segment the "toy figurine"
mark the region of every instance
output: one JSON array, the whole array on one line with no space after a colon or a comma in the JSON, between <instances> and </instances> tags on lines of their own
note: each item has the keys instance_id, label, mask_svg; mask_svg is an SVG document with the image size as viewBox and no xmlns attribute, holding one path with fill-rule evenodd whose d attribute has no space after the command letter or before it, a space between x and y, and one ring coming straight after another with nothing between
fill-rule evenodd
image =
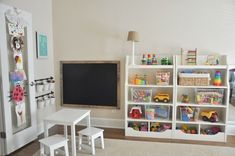
<instances>
[{"instance_id":1,"label":"toy figurine","mask_svg":"<svg viewBox=\"0 0 235 156\"><path fill-rule=\"evenodd\" d=\"M185 94L184 93L181 97L181 102L184 103L189 103L189 96Z\"/></svg>"},{"instance_id":2,"label":"toy figurine","mask_svg":"<svg viewBox=\"0 0 235 156\"><path fill-rule=\"evenodd\" d=\"M142 63L142 65L147 65L147 59L145 54L143 54Z\"/></svg>"},{"instance_id":3,"label":"toy figurine","mask_svg":"<svg viewBox=\"0 0 235 156\"><path fill-rule=\"evenodd\" d=\"M156 122L157 123L151 123L151 130L152 132L156 132L159 131L160 127L160 123Z\"/></svg>"},{"instance_id":4,"label":"toy figurine","mask_svg":"<svg viewBox=\"0 0 235 156\"><path fill-rule=\"evenodd\" d=\"M148 131L148 128L147 123L141 123L140 130L141 131Z\"/></svg>"},{"instance_id":5,"label":"toy figurine","mask_svg":"<svg viewBox=\"0 0 235 156\"><path fill-rule=\"evenodd\" d=\"M134 84L137 85L147 85L148 84L147 79L147 75L141 75L143 76L136 74L134 80Z\"/></svg>"},{"instance_id":6,"label":"toy figurine","mask_svg":"<svg viewBox=\"0 0 235 156\"><path fill-rule=\"evenodd\" d=\"M172 64L169 59L168 57L164 57L162 58L161 59L161 65L171 65Z\"/></svg>"},{"instance_id":7,"label":"toy figurine","mask_svg":"<svg viewBox=\"0 0 235 156\"><path fill-rule=\"evenodd\" d=\"M133 123L132 128L137 131L141 131L140 130L139 126L135 123Z\"/></svg>"},{"instance_id":8,"label":"toy figurine","mask_svg":"<svg viewBox=\"0 0 235 156\"><path fill-rule=\"evenodd\" d=\"M152 61L151 56L152 55L148 54L147 63L147 65L152 65Z\"/></svg>"},{"instance_id":9,"label":"toy figurine","mask_svg":"<svg viewBox=\"0 0 235 156\"><path fill-rule=\"evenodd\" d=\"M213 85L217 86L221 86L222 85L222 81L221 78L222 80L221 76L221 72L220 71L216 71L214 80Z\"/></svg>"},{"instance_id":10,"label":"toy figurine","mask_svg":"<svg viewBox=\"0 0 235 156\"><path fill-rule=\"evenodd\" d=\"M181 126L181 130L185 133L190 134L197 134L197 130L196 127L188 127L188 126L184 124Z\"/></svg>"},{"instance_id":11,"label":"toy figurine","mask_svg":"<svg viewBox=\"0 0 235 156\"><path fill-rule=\"evenodd\" d=\"M194 121L198 119L199 112L199 108L192 107L188 106L181 106L180 109L180 116L182 121Z\"/></svg>"},{"instance_id":12,"label":"toy figurine","mask_svg":"<svg viewBox=\"0 0 235 156\"><path fill-rule=\"evenodd\" d=\"M152 65L157 65L157 59L155 54L153 54L152 57Z\"/></svg>"}]
</instances>

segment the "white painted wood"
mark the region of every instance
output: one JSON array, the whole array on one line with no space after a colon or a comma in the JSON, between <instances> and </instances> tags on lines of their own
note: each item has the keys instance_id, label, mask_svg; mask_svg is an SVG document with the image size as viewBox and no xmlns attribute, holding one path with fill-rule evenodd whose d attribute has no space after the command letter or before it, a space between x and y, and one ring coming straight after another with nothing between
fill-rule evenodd
<instances>
[{"instance_id":1,"label":"white painted wood","mask_svg":"<svg viewBox=\"0 0 235 156\"><path fill-rule=\"evenodd\" d=\"M68 138L67 126L65 124L64 129L64 137L67 138Z\"/></svg>"},{"instance_id":2,"label":"white painted wood","mask_svg":"<svg viewBox=\"0 0 235 156\"><path fill-rule=\"evenodd\" d=\"M226 133L220 132L214 135L206 135L200 134L202 135L198 134L187 134L183 132L180 130L176 130L175 133L175 137L173 138L177 139L192 140L207 141L213 141L220 142L224 142L225 134Z\"/></svg>"},{"instance_id":3,"label":"white painted wood","mask_svg":"<svg viewBox=\"0 0 235 156\"><path fill-rule=\"evenodd\" d=\"M227 57L224 55L220 56L221 65L214 66L204 65L203 62L205 62L207 57L199 55L198 61L199 65L194 66L188 65L181 65L180 56L175 56L173 63L173 80L172 85L163 87L155 85L136 85L128 84L129 75L129 71L134 69L136 71L140 70L142 72L146 70L147 72L145 74L151 70L158 69L157 65L153 66L143 65L138 64L134 65L130 65L130 60L129 56L126 57L125 86L125 136L148 137L164 138L181 139L194 140L211 141L215 141L226 142L227 136L227 131L228 109L229 89ZM223 86L183 86L177 85L178 77L177 79L178 72L184 70L184 69L188 70L189 69L198 70L211 71L211 73L216 70L222 70L224 74L223 77ZM226 93L225 96L225 102L221 105L200 104L192 103L187 103L187 104L179 102L178 98L179 98L183 91L193 94L193 92L188 92L192 88L194 90L198 88L213 88L224 89ZM131 87L152 89L156 88L165 89L173 89L172 97L173 97L172 103L167 104L150 102L148 103L139 103L133 102L128 99L129 95L128 94ZM128 105L140 105L146 107L146 106L163 105L170 105L172 108L172 120L150 120L143 118L137 119L133 119L128 117ZM179 106L186 106L199 107L202 109L217 109L220 113L220 121L213 123L200 120L187 122L179 120L177 116L178 112L177 107ZM172 130L167 130L163 132L151 132L148 130L147 132L134 130L128 126L128 122L147 122L149 127L151 122L172 123ZM177 125L181 125L186 124L193 125L197 126L197 130L199 131L199 134L186 134L181 131L176 129ZM204 135L200 134L200 128L203 127L207 127L216 126L220 126L223 131L215 135ZM164 66L160 66L159 69L164 69ZM170 69L167 66L166 69ZM137 59L141 59L140 57Z\"/></svg>"},{"instance_id":4,"label":"white painted wood","mask_svg":"<svg viewBox=\"0 0 235 156\"><path fill-rule=\"evenodd\" d=\"M64 137L60 135L56 135L52 136L39 140L41 149L40 148L41 155L44 155L45 154L44 147L45 147L49 148L50 152L50 156L53 156L56 149L63 147L64 147L65 151L65 155L68 156L68 139L67 139Z\"/></svg>"},{"instance_id":5,"label":"white painted wood","mask_svg":"<svg viewBox=\"0 0 235 156\"><path fill-rule=\"evenodd\" d=\"M44 146L41 142L40 145L40 156L44 156Z\"/></svg>"},{"instance_id":6,"label":"white painted wood","mask_svg":"<svg viewBox=\"0 0 235 156\"><path fill-rule=\"evenodd\" d=\"M5 140L1 138L0 139L0 155L4 155L5 151ZM4 132L4 128L3 117L3 111L4 110L0 109L0 132ZM0 108L4 107L1 105L3 105L2 98L2 94L0 94ZM2 91L2 85L0 82L0 88Z\"/></svg>"},{"instance_id":7,"label":"white painted wood","mask_svg":"<svg viewBox=\"0 0 235 156\"><path fill-rule=\"evenodd\" d=\"M90 117L90 110L85 110L77 109L73 108L75 109L62 109L49 116L45 118L44 119L44 136L47 137L48 137L48 124L50 123L67 126L71 126L71 142L72 152L72 156L76 156L76 144L75 129L75 125L77 124L84 119L87 119L87 126L89 127L90 125Z\"/></svg>"},{"instance_id":8,"label":"white painted wood","mask_svg":"<svg viewBox=\"0 0 235 156\"><path fill-rule=\"evenodd\" d=\"M80 150L82 146L83 148L82 140L83 136L87 136L85 137L89 138L88 142L91 142L91 151L92 155L95 155L95 141L98 137L100 140L100 145L103 150L104 148L104 144L103 131L105 130L93 127L89 127L87 128L86 128L78 132L79 136L79 148Z\"/></svg>"},{"instance_id":9,"label":"white painted wood","mask_svg":"<svg viewBox=\"0 0 235 156\"><path fill-rule=\"evenodd\" d=\"M141 56L136 56L136 62L140 63L133 66L130 62L131 58L128 56L126 57L125 76L125 135L128 136L146 137L167 138L171 138L172 136L172 130L167 130L163 132L150 132L150 130L147 132L136 131L129 127L128 128L128 123L131 122L144 122L148 124L149 130L150 128L150 122L168 123L172 124L172 129L174 124L173 120L174 122L174 104L173 106L174 100L174 96L175 92L174 87L175 89L175 60L173 55L160 55L158 56L157 57L159 63L162 57L169 57L173 65L142 65L140 64ZM170 120L162 119L157 119L149 120L144 118L138 119L133 119L129 117L128 116L129 112L128 111L128 107L132 105L137 105L146 107L151 106L169 106L172 110L172 117ZM170 91L172 94L172 99L170 103L143 102L137 103L139 102L136 102L130 101L130 95L127 95L131 92L128 90L132 88L143 88L156 90L160 89L164 91ZM134 73L140 71L139 73L144 72L148 74L148 73L155 74L156 71L165 71L163 70L171 71L171 77L173 77L173 81L168 85L162 86L153 84L149 85L137 85L129 84L129 76ZM155 79L154 78L153 83L155 83ZM130 70L134 70L134 72L132 71Z\"/></svg>"},{"instance_id":10,"label":"white painted wood","mask_svg":"<svg viewBox=\"0 0 235 156\"><path fill-rule=\"evenodd\" d=\"M125 129L125 131L127 135L128 136L143 137L158 138L172 138L172 130L168 130L161 132L144 132L133 130L133 129L129 127Z\"/></svg>"},{"instance_id":11,"label":"white painted wood","mask_svg":"<svg viewBox=\"0 0 235 156\"><path fill-rule=\"evenodd\" d=\"M133 121L136 122L140 121L141 122L154 122L167 123L172 123L173 121L172 120L162 119L154 119L152 120L143 118L137 119L128 118L125 120L129 121Z\"/></svg>"},{"instance_id":12,"label":"white painted wood","mask_svg":"<svg viewBox=\"0 0 235 156\"><path fill-rule=\"evenodd\" d=\"M219 88L223 89L227 89L229 87L227 86L187 86L177 85L178 88L206 88L211 89L209 88L221 89Z\"/></svg>"},{"instance_id":13,"label":"white painted wood","mask_svg":"<svg viewBox=\"0 0 235 156\"><path fill-rule=\"evenodd\" d=\"M134 87L147 88L156 88L154 87L159 88L173 88L173 85L166 85L168 86L161 85L163 86L157 85L133 85L129 84L128 87Z\"/></svg>"},{"instance_id":14,"label":"white painted wood","mask_svg":"<svg viewBox=\"0 0 235 156\"><path fill-rule=\"evenodd\" d=\"M219 104L217 105L203 104L188 103L176 103L177 106L188 106L199 107L203 107L218 108L228 108L226 107L228 106Z\"/></svg>"},{"instance_id":15,"label":"white painted wood","mask_svg":"<svg viewBox=\"0 0 235 156\"><path fill-rule=\"evenodd\" d=\"M131 101L128 101L128 105L156 105L169 106L173 106L173 103L161 103L151 102L147 103L146 101L146 103L142 102L139 103Z\"/></svg>"},{"instance_id":16,"label":"white painted wood","mask_svg":"<svg viewBox=\"0 0 235 156\"><path fill-rule=\"evenodd\" d=\"M129 65L128 68L131 69L143 69L141 68L146 69L173 69L174 67L174 65Z\"/></svg>"},{"instance_id":17,"label":"white painted wood","mask_svg":"<svg viewBox=\"0 0 235 156\"><path fill-rule=\"evenodd\" d=\"M32 141L37 138L36 114L35 91L34 87L26 86L25 87L30 89L27 92L27 96L29 96L30 108L29 112L31 116L30 115L30 120L31 124L29 127L14 134L13 133L12 119L11 102L9 102L10 87L9 76L9 65L8 61L9 57L8 55L9 51L8 46L9 48L6 32L7 28L6 27L5 12L10 9L14 9L13 7L2 4L0 4L0 41L1 63L1 73L2 93L2 100L3 104L1 108L5 111L3 113L5 126L4 125L7 137L5 141L6 147L6 154L8 154L23 146L28 143ZM27 78L28 84L34 81L34 73L33 54L34 50L33 48L32 19L32 15L29 13L19 9L20 13L20 17L24 19L27 23L26 35L27 41L24 41L27 43L27 47L24 52L27 53L27 60L24 60L24 64L27 64ZM13 55L12 58L13 60Z\"/></svg>"},{"instance_id":18,"label":"white painted wood","mask_svg":"<svg viewBox=\"0 0 235 156\"><path fill-rule=\"evenodd\" d=\"M225 126L225 122L209 122L201 120L195 121L186 121L176 120L176 123L185 124L194 124L209 125L216 125L214 126L218 125Z\"/></svg>"},{"instance_id":19,"label":"white painted wood","mask_svg":"<svg viewBox=\"0 0 235 156\"><path fill-rule=\"evenodd\" d=\"M178 64L177 69L227 69L227 65L218 65L214 66L204 65L196 65L198 66L192 65L179 65Z\"/></svg>"},{"instance_id":20,"label":"white painted wood","mask_svg":"<svg viewBox=\"0 0 235 156\"><path fill-rule=\"evenodd\" d=\"M76 138L75 129L75 125L73 125L75 124L71 125L71 143L72 151L72 155L76 156L74 155L76 155Z\"/></svg>"},{"instance_id":21,"label":"white painted wood","mask_svg":"<svg viewBox=\"0 0 235 156\"><path fill-rule=\"evenodd\" d=\"M198 107L202 109L207 109L205 108L212 109L221 110L221 114L220 119L223 120L215 123L214 123L203 121L199 119L198 121L187 122L178 120L176 116L175 121L176 124L186 124L197 125L198 127L199 134L187 134L183 132L180 130L175 130L174 133L173 138L178 139L194 140L209 141L213 141L226 142L227 136L227 122L229 94L228 71L227 58L225 55L219 56L221 61L221 65L210 66L208 65L204 65L203 62L205 62L207 57L199 55L199 65L194 66L190 65L182 65L180 64L181 60L181 56L176 56L176 68L175 73L177 78L177 76L178 72L184 70L184 69L189 70L187 69L198 70L206 70L210 72L211 71L220 70L224 71L225 75L222 78L224 82L224 86L182 86L178 85L177 81L175 89L177 94L178 94L175 98L175 112L177 115L177 107L180 106L191 106ZM225 90L226 91L225 98L225 103L222 105L198 104L192 103L185 104L178 101L177 98L181 97L180 96L181 92L185 90L190 94L194 93L193 92L189 92L190 89L196 89L199 88L221 88ZM203 126L221 126L222 128L222 132L220 132L214 135L206 135L200 134L200 128Z\"/></svg>"}]
</instances>

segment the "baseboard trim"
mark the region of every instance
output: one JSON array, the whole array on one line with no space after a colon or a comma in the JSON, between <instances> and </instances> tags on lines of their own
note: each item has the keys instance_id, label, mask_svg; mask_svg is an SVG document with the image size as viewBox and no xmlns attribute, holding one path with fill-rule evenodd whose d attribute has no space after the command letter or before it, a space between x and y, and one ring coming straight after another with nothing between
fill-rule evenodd
<instances>
[{"instance_id":1,"label":"baseboard trim","mask_svg":"<svg viewBox=\"0 0 235 156\"><path fill-rule=\"evenodd\" d=\"M125 125L124 127L125 124L124 119L115 119L99 118L91 118L91 125L98 127L113 128L120 129L124 129Z\"/></svg>"},{"instance_id":2,"label":"baseboard trim","mask_svg":"<svg viewBox=\"0 0 235 156\"><path fill-rule=\"evenodd\" d=\"M91 125L93 126L100 127L109 128L124 129L124 120L122 119L115 119L99 118L91 118ZM38 123L37 130L38 130L37 132L39 136L41 134L44 133L43 122L39 124ZM79 125L86 125L86 120L79 122ZM49 127L50 128L54 126L54 124L50 124Z\"/></svg>"}]
</instances>

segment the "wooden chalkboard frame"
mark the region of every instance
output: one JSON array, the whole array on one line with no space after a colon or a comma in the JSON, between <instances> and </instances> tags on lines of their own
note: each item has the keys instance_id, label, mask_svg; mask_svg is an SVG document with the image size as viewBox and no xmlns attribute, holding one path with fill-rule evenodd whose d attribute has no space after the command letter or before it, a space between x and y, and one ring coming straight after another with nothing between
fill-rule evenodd
<instances>
[{"instance_id":1,"label":"wooden chalkboard frame","mask_svg":"<svg viewBox=\"0 0 235 156\"><path fill-rule=\"evenodd\" d=\"M61 106L64 107L74 107L91 108L103 108L116 109L120 109L120 61L109 61L105 60L99 61L100 60L95 60L93 61L90 60L86 61L60 61L60 83L61 89L60 93L61 101ZM63 65L66 64L93 64L91 63L98 64L116 64L117 66L117 106L98 106L94 105L76 104L64 104L63 101L64 101L63 98Z\"/></svg>"}]
</instances>

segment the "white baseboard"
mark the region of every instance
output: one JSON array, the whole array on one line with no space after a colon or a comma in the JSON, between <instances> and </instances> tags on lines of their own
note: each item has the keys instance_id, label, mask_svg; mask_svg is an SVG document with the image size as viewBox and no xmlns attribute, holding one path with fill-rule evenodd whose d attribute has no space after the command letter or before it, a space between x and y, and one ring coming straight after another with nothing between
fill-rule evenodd
<instances>
[{"instance_id":1,"label":"white baseboard","mask_svg":"<svg viewBox=\"0 0 235 156\"><path fill-rule=\"evenodd\" d=\"M125 124L124 119L115 119L99 118L92 118L91 121L91 125L93 126L100 127L111 128L124 129L125 125L124 127Z\"/></svg>"},{"instance_id":2,"label":"white baseboard","mask_svg":"<svg viewBox=\"0 0 235 156\"><path fill-rule=\"evenodd\" d=\"M227 134L230 135L235 135L235 121L228 121L227 124Z\"/></svg>"},{"instance_id":3,"label":"white baseboard","mask_svg":"<svg viewBox=\"0 0 235 156\"><path fill-rule=\"evenodd\" d=\"M124 119L115 119L99 118L91 118L91 125L94 126L98 127L111 128L124 129ZM37 129L38 135L42 134L44 132L43 123L39 123L41 124L38 124ZM82 125L85 125L86 120L85 122L85 120L78 124ZM55 124L51 124L50 126L49 124L49 128L53 127L54 125Z\"/></svg>"}]
</instances>

